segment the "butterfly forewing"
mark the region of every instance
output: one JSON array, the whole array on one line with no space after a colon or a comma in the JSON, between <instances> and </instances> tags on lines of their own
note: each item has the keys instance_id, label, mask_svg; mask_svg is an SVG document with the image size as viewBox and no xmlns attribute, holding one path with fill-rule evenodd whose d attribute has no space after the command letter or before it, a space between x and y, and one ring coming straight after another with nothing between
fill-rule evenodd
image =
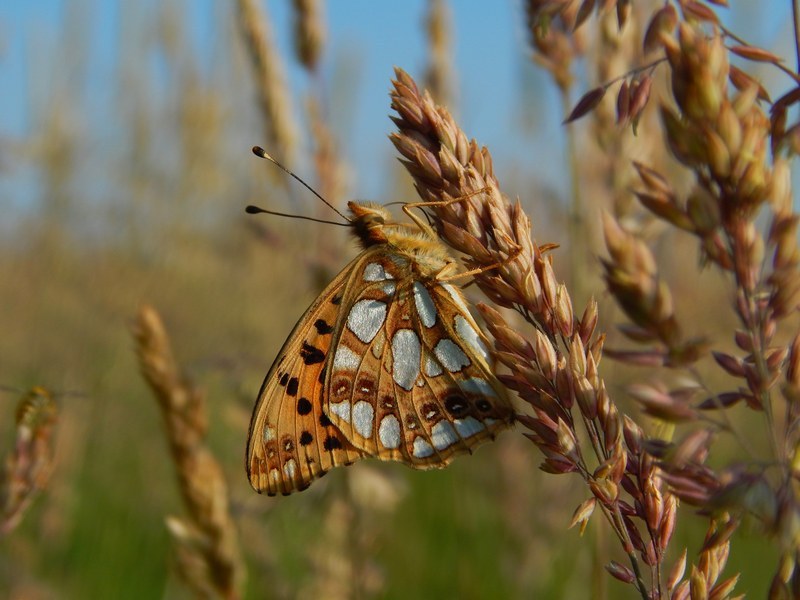
<instances>
[{"instance_id":1,"label":"butterfly forewing","mask_svg":"<svg viewBox=\"0 0 800 600\"><path fill-rule=\"evenodd\" d=\"M504 390L491 372L486 341L471 316L458 290L449 284L415 277L408 260L384 250L366 253L350 275L340 317L342 325L333 341L336 352L326 375L327 399L323 409L334 424L354 446L368 455L387 460L400 460L418 468L445 467L454 456L468 451L511 425L512 411Z\"/></svg>"},{"instance_id":2,"label":"butterfly forewing","mask_svg":"<svg viewBox=\"0 0 800 600\"><path fill-rule=\"evenodd\" d=\"M351 463L362 456L362 452L353 447L330 422L323 411L324 385L324 367L330 350L337 317L341 308L347 276L357 261L354 261L332 282L301 318L273 364L262 385L251 421L246 457L246 468L251 485L258 491L270 494L286 494L304 489L313 481L335 466Z\"/></svg>"}]
</instances>

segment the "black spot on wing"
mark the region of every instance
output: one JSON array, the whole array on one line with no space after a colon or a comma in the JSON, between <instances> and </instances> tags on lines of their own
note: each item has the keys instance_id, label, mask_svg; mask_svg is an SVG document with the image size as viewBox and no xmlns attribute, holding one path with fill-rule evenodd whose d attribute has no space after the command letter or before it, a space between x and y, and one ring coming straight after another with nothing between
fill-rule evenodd
<instances>
[{"instance_id":1,"label":"black spot on wing","mask_svg":"<svg viewBox=\"0 0 800 600\"><path fill-rule=\"evenodd\" d=\"M325 354L319 349L314 346L303 341L303 345L300 351L300 354L305 364L308 365L317 364L323 362L325 358Z\"/></svg>"},{"instance_id":2,"label":"black spot on wing","mask_svg":"<svg viewBox=\"0 0 800 600\"><path fill-rule=\"evenodd\" d=\"M325 440L323 444L324 449L329 451L342 448L342 444L338 437L334 436L328 436Z\"/></svg>"},{"instance_id":3,"label":"black spot on wing","mask_svg":"<svg viewBox=\"0 0 800 600\"><path fill-rule=\"evenodd\" d=\"M326 322L325 320L320 318L315 321L314 326L320 335L325 335L329 334L333 331L333 327Z\"/></svg>"},{"instance_id":4,"label":"black spot on wing","mask_svg":"<svg viewBox=\"0 0 800 600\"><path fill-rule=\"evenodd\" d=\"M298 400L297 406L297 410L298 414L303 415L308 415L312 409L312 404L307 398L303 397Z\"/></svg>"},{"instance_id":5,"label":"black spot on wing","mask_svg":"<svg viewBox=\"0 0 800 600\"><path fill-rule=\"evenodd\" d=\"M466 413L469 406L468 401L461 394L452 394L445 399L445 406L448 412L455 417L461 417Z\"/></svg>"},{"instance_id":6,"label":"black spot on wing","mask_svg":"<svg viewBox=\"0 0 800 600\"><path fill-rule=\"evenodd\" d=\"M296 396L299 386L299 381L297 377L292 377L288 382L286 386L286 391L287 395L292 396Z\"/></svg>"}]
</instances>

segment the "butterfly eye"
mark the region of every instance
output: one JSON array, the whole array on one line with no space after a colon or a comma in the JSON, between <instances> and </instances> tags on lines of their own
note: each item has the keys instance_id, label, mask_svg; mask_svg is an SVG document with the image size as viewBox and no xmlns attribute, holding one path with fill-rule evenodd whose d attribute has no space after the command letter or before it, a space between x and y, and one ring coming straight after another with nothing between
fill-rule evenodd
<instances>
[{"instance_id":1,"label":"butterfly eye","mask_svg":"<svg viewBox=\"0 0 800 600\"><path fill-rule=\"evenodd\" d=\"M363 242L367 246L385 243L387 240L384 228L386 221L382 215L375 213L370 213L353 222L353 226L356 234Z\"/></svg>"}]
</instances>

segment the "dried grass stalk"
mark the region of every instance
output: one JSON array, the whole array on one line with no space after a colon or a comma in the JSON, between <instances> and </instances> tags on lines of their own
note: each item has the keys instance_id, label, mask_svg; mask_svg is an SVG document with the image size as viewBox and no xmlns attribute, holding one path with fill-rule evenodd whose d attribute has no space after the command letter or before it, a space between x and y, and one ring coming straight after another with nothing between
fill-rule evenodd
<instances>
[{"instance_id":1,"label":"dried grass stalk","mask_svg":"<svg viewBox=\"0 0 800 600\"><path fill-rule=\"evenodd\" d=\"M313 578L308 587L297 594L300 600L311 600L324 597L333 600L344 600L360 596L357 593L356 568L352 551L354 526L356 517L354 508L343 499L338 497L332 499L327 509L319 536L319 544L312 549L311 556Z\"/></svg>"},{"instance_id":2,"label":"dried grass stalk","mask_svg":"<svg viewBox=\"0 0 800 600\"><path fill-rule=\"evenodd\" d=\"M435 100L442 104L449 104L452 99L453 81L452 55L450 38L451 14L446 0L429 0L429 9L426 21L426 29L429 45L429 62L425 77L425 85Z\"/></svg>"},{"instance_id":3,"label":"dried grass stalk","mask_svg":"<svg viewBox=\"0 0 800 600\"><path fill-rule=\"evenodd\" d=\"M189 588L202 597L239 598L245 572L234 524L230 516L227 486L221 467L205 442L208 424L203 393L188 381L180 371L172 353L168 337L160 317L155 309L145 305L139 312L134 332L142 374L156 397L163 415L172 458L175 464L179 487L188 515L184 517L167 517L167 525L176 545L179 574Z\"/></svg>"},{"instance_id":4,"label":"dried grass stalk","mask_svg":"<svg viewBox=\"0 0 800 600\"><path fill-rule=\"evenodd\" d=\"M308 71L316 71L325 41L325 28L322 13L322 0L293 0L295 24L294 41L295 51L299 61Z\"/></svg>"},{"instance_id":5,"label":"dried grass stalk","mask_svg":"<svg viewBox=\"0 0 800 600\"><path fill-rule=\"evenodd\" d=\"M563 110L566 115L571 101L570 92L574 79L572 71L574 62L583 54L584 46L579 25L588 15L594 7L594 0L579 4L571 0L526 0L525 7L532 61L548 72L558 89ZM570 243L569 267L572 296L582 301L588 296L585 282L590 280L586 266L589 262L587 241L591 236L589 229L590 222L586 219L585 201L579 184L581 173L581 162L577 134L571 127L566 133L567 150L569 158L570 204L568 216L568 232ZM583 97L574 111L568 116L567 123L575 117L576 111L589 110L600 102L605 94L605 89L596 89Z\"/></svg>"},{"instance_id":6,"label":"dried grass stalk","mask_svg":"<svg viewBox=\"0 0 800 600\"><path fill-rule=\"evenodd\" d=\"M291 164L297 144L298 129L292 107L289 90L285 80L284 70L274 43L269 20L263 8L254 0L237 0L239 24L253 69L260 107L265 128L265 138L271 153L284 163Z\"/></svg>"},{"instance_id":7,"label":"dried grass stalk","mask_svg":"<svg viewBox=\"0 0 800 600\"><path fill-rule=\"evenodd\" d=\"M710 353L724 375L735 378L735 387L718 391L705 377L698 361L708 354L713 342L702 337L686 338L684 332L697 330L680 324L669 287L660 275L658 261L645 242L608 215L603 222L609 258L603 261L607 287L630 321L621 330L630 340L646 348L605 353L629 364L682 369L682 384L672 388L655 378L632 386L630 392L648 414L668 423L691 423L695 426L676 443L650 439L643 444L671 493L715 516L698 565L681 585L672 575L667 586L673 597L724 597L731 594L737 577L715 583L728 552L727 541L746 513L763 522L764 533L778 542L783 558L773 578L770 597L793 597L800 588L800 525L800 496L796 484L797 447L800 442L800 396L797 384L800 367L800 339L794 320L800 306L800 254L797 237L798 216L792 209L789 159L798 152L797 134L800 124L788 125L787 109L800 101L800 88L794 88L772 104L769 117L760 103L769 101L769 94L753 77L729 65L730 53L754 62L770 63L798 81L797 75L769 51L752 46L722 25L711 6L686 0L665 4L652 13L643 40L644 53L661 53L663 57L587 92L574 108L574 116L589 114L609 85L623 81L617 100L618 122L635 124L650 96L652 71L660 66L669 70L672 98L660 104L660 116L668 148L694 183L687 195L653 168L634 162L641 186L634 195L655 220L698 239L701 259L729 276L732 304L740 328L731 334L737 349ZM749 457L715 470L705 464L718 431L733 432ZM727 410L739 404L764 416L740 434ZM754 459L750 438L763 432L772 452L761 460ZM564 2L537 2L554 16ZM611 573L624 579L624 571L616 567ZM579 8L589 10L594 3L588 0ZM646 79L633 78L650 69Z\"/></svg>"},{"instance_id":8,"label":"dried grass stalk","mask_svg":"<svg viewBox=\"0 0 800 600\"><path fill-rule=\"evenodd\" d=\"M386 594L386 574L377 559L386 530L405 492L405 486L398 480L377 469L366 464L348 473L345 493L329 496L324 504L316 503L316 509L324 512L324 520L310 550L312 580L296 596L303 600L321 598L333 600L353 598L370 598L379 597Z\"/></svg>"},{"instance_id":9,"label":"dried grass stalk","mask_svg":"<svg viewBox=\"0 0 800 600\"><path fill-rule=\"evenodd\" d=\"M562 94L570 89L573 82L572 65L582 52L583 42L575 30L578 24L579 10L577 3L572 0L526 0L525 5L529 40L533 53L533 60L550 73Z\"/></svg>"},{"instance_id":10,"label":"dried grass stalk","mask_svg":"<svg viewBox=\"0 0 800 600\"><path fill-rule=\"evenodd\" d=\"M6 535L15 529L21 521L26 511L38 493L46 488L53 470L54 446L54 432L58 416L57 406L50 392L42 387L36 386L20 399L16 413L16 432L14 448L6 460L5 470L0 484L0 534Z\"/></svg>"},{"instance_id":11,"label":"dried grass stalk","mask_svg":"<svg viewBox=\"0 0 800 600\"><path fill-rule=\"evenodd\" d=\"M698 239L702 260L730 275L731 295L739 329L731 334L738 350L711 353L719 368L737 381L733 389L713 390L695 366L712 343L703 340L683 341L667 288L658 282L656 263L643 242L607 218L606 239L610 257L605 263L608 288L636 327L624 330L630 339L650 347L617 355L633 365L647 357L664 356L664 366L688 368L692 384L669 392L657 383L637 387L634 394L648 412L670 422L692 422L704 425L674 444L652 443L650 447L672 491L686 502L710 512L726 511L732 515L724 527L724 536L717 532L712 539L728 538L746 513L763 522L765 532L777 540L784 558L774 577L771 598L792 593L799 579L786 573L800 572L800 534L796 516L800 511L794 464L800 433L800 397L797 393L798 334L788 343L780 341L781 328L797 327L786 319L800 308L800 256L796 234L798 218L792 208L788 161L780 150L785 133L773 117L782 111L781 101L774 103L772 123L758 103L765 95L756 83L730 71L728 51L757 60L768 60L760 49L726 48L724 36L733 35L713 28L712 36L694 20L714 22L713 13L700 16L685 4L686 21L659 28L658 35L652 35L651 46L663 48L671 75L673 102L663 103L660 112L669 149L695 179L687 198L675 191L668 180L652 168L635 164L642 185L636 197L657 219ZM737 403L763 414L764 432L773 454L756 463L752 458L715 470L705 464L717 429L736 431L726 411ZM690 577L691 594L700 593L711 583L696 574ZM750 438L760 433L755 425L738 436L742 447L750 453ZM723 420L720 425L707 426L704 411L715 411ZM769 472L760 465L772 462L776 467ZM717 585L733 587L734 579ZM786 405L779 407L778 391Z\"/></svg>"}]
</instances>

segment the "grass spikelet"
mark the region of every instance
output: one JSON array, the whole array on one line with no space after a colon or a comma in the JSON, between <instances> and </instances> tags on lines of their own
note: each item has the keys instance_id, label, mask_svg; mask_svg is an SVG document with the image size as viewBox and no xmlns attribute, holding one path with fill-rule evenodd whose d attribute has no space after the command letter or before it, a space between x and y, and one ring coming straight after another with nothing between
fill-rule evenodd
<instances>
[{"instance_id":1,"label":"grass spikelet","mask_svg":"<svg viewBox=\"0 0 800 600\"><path fill-rule=\"evenodd\" d=\"M143 306L139 312L134 332L141 371L161 409L182 498L188 514L184 517L167 517L167 526L175 543L179 575L189 588L202 597L239 598L244 576L244 570L235 527L230 515L227 486L221 467L205 442L208 425L203 393L186 379L175 361L167 334L159 315L153 307Z\"/></svg>"},{"instance_id":2,"label":"grass spikelet","mask_svg":"<svg viewBox=\"0 0 800 600\"><path fill-rule=\"evenodd\" d=\"M673 495L714 517L698 563L685 579L669 577L673 597L728 597L739 576L717 582L730 550L729 539L745 516L754 517L777 543L783 558L773 579L772 597L788 596L796 581L788 573L797 571L798 539L795 518L800 506L793 479L797 442L797 324L788 319L800 306L796 229L797 217L791 207L787 160L795 151L786 128L786 107L796 102L796 89L773 103L769 118L760 103L769 98L762 86L744 72L730 67L730 53L757 62L768 62L787 72L772 53L749 45L723 26L710 6L681 1L681 16L670 4L652 15L644 40L645 51L664 55L648 67L662 65L669 73L672 99L660 102L659 111L666 144L691 184L687 193L678 191L685 183L640 163L633 163L641 181L635 196L656 222L696 239L701 260L727 277L732 316L739 322L724 350L714 348L720 341L698 336L687 339L680 332L690 330L677 315L672 294L647 243L610 216L605 217L604 232L609 259L603 261L607 288L630 321L621 331L642 349L606 353L631 366L665 366L658 376L631 386L629 392L648 413L664 423L692 425L675 440L650 439L644 447ZM706 463L719 432L733 433L748 457L714 469ZM751 441L760 433L754 424L741 432L728 412L738 404L763 415L763 440L771 451L768 456L755 458ZM709 355L735 386L722 388L700 363ZM677 379L669 370L681 369L681 385L672 387L657 378ZM775 471L767 473L760 464L773 464ZM620 103L624 110L634 102L632 97Z\"/></svg>"},{"instance_id":3,"label":"grass spikelet","mask_svg":"<svg viewBox=\"0 0 800 600\"><path fill-rule=\"evenodd\" d=\"M0 534L6 535L15 529L21 521L26 511L38 493L46 488L53 469L54 449L54 432L58 416L57 406L50 392L42 387L36 386L21 398L18 404L15 417L16 426L14 447L7 459L0 487Z\"/></svg>"},{"instance_id":4,"label":"grass spikelet","mask_svg":"<svg viewBox=\"0 0 800 600\"><path fill-rule=\"evenodd\" d=\"M597 307L592 299L578 321L568 289L556 280L546 245L539 245L531 236L531 223L519 204L512 204L504 197L493 171L490 152L468 139L445 109L435 105L429 94L420 92L412 78L400 69L391 94L398 132L391 135L424 201L442 201L467 196L463 201L432 206L432 219L443 241L467 255L466 264L469 269L501 265L475 274L477 285L498 305L516 310L533 327L535 343L524 343L503 314L485 303L478 306L494 339L498 358L511 372L500 379L530 405L531 413L520 415L520 421L529 431L525 434L544 454L543 471L555 474L578 473L628 556L630 567L609 564L610 573L634 585L643 598L660 586L663 555L674 530L674 511L666 510L671 495L664 487L653 459L642 447L639 430L628 426L598 372L604 336L595 331Z\"/></svg>"}]
</instances>

